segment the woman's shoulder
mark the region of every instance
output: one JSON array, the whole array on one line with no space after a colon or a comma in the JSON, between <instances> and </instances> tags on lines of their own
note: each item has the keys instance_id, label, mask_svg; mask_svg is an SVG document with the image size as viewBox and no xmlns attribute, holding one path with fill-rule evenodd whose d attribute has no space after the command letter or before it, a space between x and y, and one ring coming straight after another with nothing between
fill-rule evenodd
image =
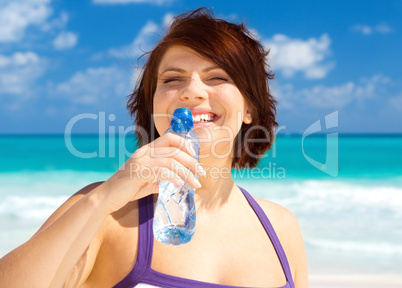
<instances>
[{"instance_id":1,"label":"woman's shoulder","mask_svg":"<svg viewBox=\"0 0 402 288\"><path fill-rule=\"evenodd\" d=\"M263 199L253 196L264 212L267 216L282 243L282 238L287 240L284 242L291 241L298 241L302 240L300 226L298 221L295 215L291 211L275 202ZM293 237L288 237L291 235Z\"/></svg>"},{"instance_id":2,"label":"woman's shoulder","mask_svg":"<svg viewBox=\"0 0 402 288\"><path fill-rule=\"evenodd\" d=\"M305 250L303 238L298 220L292 212L286 208L274 202L256 197L253 197L264 211L272 225L276 233L287 256L293 276L295 275L296 268L300 267L296 270L299 270L305 266Z\"/></svg>"},{"instance_id":3,"label":"woman's shoulder","mask_svg":"<svg viewBox=\"0 0 402 288\"><path fill-rule=\"evenodd\" d=\"M298 228L299 226L298 221L294 214L289 210L279 204L269 200L263 199L255 196L251 196L255 199L269 219L272 225L274 226L275 230L280 229L286 228L284 229Z\"/></svg>"}]
</instances>

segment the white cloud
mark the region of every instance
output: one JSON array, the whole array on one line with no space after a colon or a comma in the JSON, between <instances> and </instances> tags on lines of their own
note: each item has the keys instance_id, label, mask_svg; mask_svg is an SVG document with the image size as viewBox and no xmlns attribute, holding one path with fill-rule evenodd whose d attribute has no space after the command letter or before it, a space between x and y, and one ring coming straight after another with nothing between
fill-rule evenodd
<instances>
[{"instance_id":1,"label":"white cloud","mask_svg":"<svg viewBox=\"0 0 402 288\"><path fill-rule=\"evenodd\" d=\"M120 4L139 3L143 3L160 5L170 3L174 1L175 0L93 0L92 2L95 4Z\"/></svg>"},{"instance_id":2,"label":"white cloud","mask_svg":"<svg viewBox=\"0 0 402 288\"><path fill-rule=\"evenodd\" d=\"M325 109L326 108L334 108L339 109L353 102L360 104L364 103L366 100L378 97L390 81L390 79L380 74L379 75L375 75L368 79L361 79L356 83L351 81L342 84L329 87L322 85L317 85L311 88L305 89L298 91L290 84L274 87L273 93L278 99L279 105L284 109L295 109L303 106L307 106Z\"/></svg>"},{"instance_id":3,"label":"white cloud","mask_svg":"<svg viewBox=\"0 0 402 288\"><path fill-rule=\"evenodd\" d=\"M311 38L307 40L297 39L293 39L285 35L277 34L270 39L263 39L262 42L266 48L271 50L269 57L269 62L273 70L281 71L285 77L292 77L297 72L303 72L306 78L312 78L317 79L324 78L334 66L334 62L328 62L327 58L331 55L330 47L331 41L328 35L324 33L319 39ZM254 34L258 35L255 31Z\"/></svg>"},{"instance_id":4,"label":"white cloud","mask_svg":"<svg viewBox=\"0 0 402 288\"><path fill-rule=\"evenodd\" d=\"M131 87L133 86L130 80L130 75L120 68L114 66L109 67L89 68L82 72L80 71L74 74L68 81L58 84L52 94L58 97L62 97L73 103L87 104L92 105L99 104L104 105L110 101L119 101L131 92Z\"/></svg>"},{"instance_id":5,"label":"white cloud","mask_svg":"<svg viewBox=\"0 0 402 288\"><path fill-rule=\"evenodd\" d=\"M380 23L380 24L374 26L370 26L365 24L357 24L352 27L351 30L355 32L360 33L364 35L370 35L375 33L384 34L388 34L393 32L393 30L388 24L384 23Z\"/></svg>"},{"instance_id":6,"label":"white cloud","mask_svg":"<svg viewBox=\"0 0 402 288\"><path fill-rule=\"evenodd\" d=\"M50 20L42 25L41 28L42 31L47 32L53 30L62 30L66 27L67 21L68 23L69 18L68 14L66 12L62 12L58 17L51 20Z\"/></svg>"},{"instance_id":7,"label":"white cloud","mask_svg":"<svg viewBox=\"0 0 402 288\"><path fill-rule=\"evenodd\" d=\"M16 52L10 56L0 55L0 94L3 101L5 97L9 98L10 95L17 95L19 99L24 99L32 96L33 86L38 78L43 74L45 61L40 58L36 53L28 51L29 52Z\"/></svg>"},{"instance_id":8,"label":"white cloud","mask_svg":"<svg viewBox=\"0 0 402 288\"><path fill-rule=\"evenodd\" d=\"M66 31L61 31L58 36L54 39L53 43L54 47L58 50L61 50L70 48L74 47L77 43L78 39L78 37L75 33Z\"/></svg>"},{"instance_id":9,"label":"white cloud","mask_svg":"<svg viewBox=\"0 0 402 288\"><path fill-rule=\"evenodd\" d=\"M14 0L4 4L0 4L0 42L17 42L23 39L27 28L32 25L40 26L44 24L53 11L50 7L50 0Z\"/></svg>"},{"instance_id":10,"label":"white cloud","mask_svg":"<svg viewBox=\"0 0 402 288\"><path fill-rule=\"evenodd\" d=\"M393 29L385 23L381 23L381 24L376 25L374 28L375 31L379 33L384 34L392 33L393 31Z\"/></svg>"},{"instance_id":11,"label":"white cloud","mask_svg":"<svg viewBox=\"0 0 402 288\"><path fill-rule=\"evenodd\" d=\"M148 21L141 29L140 31L130 44L122 47L110 49L109 53L115 57L122 58L135 58L141 56L145 52L150 51L153 47L158 37L164 34L166 28L172 21L174 16L170 12L164 15L161 26L152 21Z\"/></svg>"},{"instance_id":12,"label":"white cloud","mask_svg":"<svg viewBox=\"0 0 402 288\"><path fill-rule=\"evenodd\" d=\"M145 52L151 50L154 42L151 39L160 29L158 25L152 21L148 21L144 27L140 31L134 40L128 45L118 48L112 49L109 51L113 56L121 58L133 58L137 57L141 55Z\"/></svg>"},{"instance_id":13,"label":"white cloud","mask_svg":"<svg viewBox=\"0 0 402 288\"><path fill-rule=\"evenodd\" d=\"M321 108L340 108L344 106L348 103L353 100L353 97L356 92L357 87L355 83L351 82L347 82L347 83L336 86L328 87L321 85L316 86L310 89L305 89L300 92L301 97L306 100L306 104L316 107Z\"/></svg>"},{"instance_id":14,"label":"white cloud","mask_svg":"<svg viewBox=\"0 0 402 288\"><path fill-rule=\"evenodd\" d=\"M165 28L169 26L173 22L174 18L174 14L170 13L166 13L163 18L163 26L161 27Z\"/></svg>"},{"instance_id":15,"label":"white cloud","mask_svg":"<svg viewBox=\"0 0 402 288\"><path fill-rule=\"evenodd\" d=\"M356 25L352 27L352 30L356 32L358 32L365 35L370 35L372 32L372 28L370 26L366 25L362 25L358 24L360 25Z\"/></svg>"}]
</instances>

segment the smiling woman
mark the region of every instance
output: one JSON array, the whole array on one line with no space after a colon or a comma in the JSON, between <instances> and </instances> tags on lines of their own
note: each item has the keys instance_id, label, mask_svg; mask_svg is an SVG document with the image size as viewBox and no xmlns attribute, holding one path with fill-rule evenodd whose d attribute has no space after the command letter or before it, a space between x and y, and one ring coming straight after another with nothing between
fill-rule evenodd
<instances>
[{"instance_id":1,"label":"smiling woman","mask_svg":"<svg viewBox=\"0 0 402 288\"><path fill-rule=\"evenodd\" d=\"M271 147L274 140L274 129L277 125L275 120L276 110L275 106L276 102L270 92L268 81L275 76L272 72L265 69L270 67L266 61L267 53L263 47L251 34L242 23L238 25L214 18L213 22L207 10L199 10L196 18L185 14L177 16L168 31L166 35L149 55L148 62L144 69L140 84L131 96L128 103L128 108L132 115L136 117L137 125L147 131L152 131L155 138L161 135L151 121L152 117L155 91L161 87L156 85L162 81L175 85L187 79L192 79L189 71L175 65L172 58L166 56L168 49L175 46L183 46L210 62L203 69L203 82L208 82L211 87L228 81L237 87L248 106L247 110L252 121L242 124L234 142L234 151L232 167L254 167L258 162L258 158L249 155L262 155ZM142 131L136 133L140 146L155 140L152 138L144 139ZM257 139L263 141L243 141L247 133L247 139ZM183 65L187 62L182 60ZM228 100L237 101L233 98ZM166 62L161 65L162 60Z\"/></svg>"},{"instance_id":2,"label":"smiling woman","mask_svg":"<svg viewBox=\"0 0 402 288\"><path fill-rule=\"evenodd\" d=\"M268 80L274 76L267 70L266 53L260 43L251 37L244 25L238 25L216 18L209 10L199 9L176 17L166 35L150 54L142 76L128 102L128 107L136 121L136 131L139 147L119 170L106 181L86 186L63 204L29 241L0 259L0 282L7 287L209 287L295 287L300 288L307 287L307 267L303 241L298 223L292 213L277 204L251 196L246 190L236 185L230 173L231 168L254 167L274 141L275 115L275 101L270 93ZM152 230L154 209L159 179L179 184L184 180L195 189L197 224L195 235L189 243L179 246L171 246L155 241ZM200 162L195 159L188 142L179 136L164 132L169 128L172 112L181 106L192 110L195 122L194 129L201 141Z\"/></svg>"}]
</instances>

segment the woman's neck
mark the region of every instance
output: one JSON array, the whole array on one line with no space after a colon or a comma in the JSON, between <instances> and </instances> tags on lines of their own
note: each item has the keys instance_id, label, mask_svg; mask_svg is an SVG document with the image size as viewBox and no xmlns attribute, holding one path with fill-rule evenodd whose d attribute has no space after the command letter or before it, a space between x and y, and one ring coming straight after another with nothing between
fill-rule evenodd
<instances>
[{"instance_id":1,"label":"woman's neck","mask_svg":"<svg viewBox=\"0 0 402 288\"><path fill-rule=\"evenodd\" d=\"M218 208L223 205L227 204L236 187L231 174L231 158L217 159L218 158L200 159L200 163L206 172L206 176L199 177L199 181L202 186L195 191L195 199L198 209L205 209L209 210Z\"/></svg>"}]
</instances>

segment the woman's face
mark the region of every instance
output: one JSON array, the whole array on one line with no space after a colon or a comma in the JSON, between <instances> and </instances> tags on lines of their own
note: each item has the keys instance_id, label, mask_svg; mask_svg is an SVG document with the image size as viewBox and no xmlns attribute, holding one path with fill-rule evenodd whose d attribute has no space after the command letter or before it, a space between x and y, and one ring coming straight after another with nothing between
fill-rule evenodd
<instances>
[{"instance_id":1,"label":"woman's face","mask_svg":"<svg viewBox=\"0 0 402 288\"><path fill-rule=\"evenodd\" d=\"M189 108L193 112L194 128L200 138L201 144L201 155L212 152L214 157L227 157L232 149L233 142L243 122L247 123L251 122L246 116L247 106L244 98L239 90L227 73L216 64L202 57L193 50L184 46L173 46L167 50L159 65L157 85L153 101L155 126L161 136L170 126L171 117L175 109L181 107Z\"/></svg>"}]
</instances>

